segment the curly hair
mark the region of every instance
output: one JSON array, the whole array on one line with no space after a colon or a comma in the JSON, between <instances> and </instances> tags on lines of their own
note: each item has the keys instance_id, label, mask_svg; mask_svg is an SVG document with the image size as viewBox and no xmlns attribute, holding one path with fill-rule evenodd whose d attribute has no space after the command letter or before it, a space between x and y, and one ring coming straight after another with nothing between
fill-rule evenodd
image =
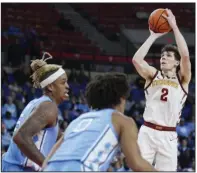
<instances>
[{"instance_id":1,"label":"curly hair","mask_svg":"<svg viewBox=\"0 0 197 173\"><path fill-rule=\"evenodd\" d=\"M42 59L30 60L32 61L31 65L30 65L33 72L33 74L29 77L31 77L33 82L33 86L36 88L41 88L40 83L41 82L49 76L55 72L60 68L62 67L60 65L52 64L48 64L47 65L46 60L51 59L52 59L52 57L49 53L45 52L47 53L44 53ZM44 58L45 54L47 54L51 57L44 59Z\"/></svg>"},{"instance_id":2,"label":"curly hair","mask_svg":"<svg viewBox=\"0 0 197 173\"><path fill-rule=\"evenodd\" d=\"M116 105L120 104L120 98L122 97L126 99L129 95L129 83L128 83L126 75L122 73L107 73L103 75L98 75L91 81L89 83L86 88L86 92L85 94L87 101L88 105L94 109L98 109L111 108Z\"/></svg>"}]
</instances>

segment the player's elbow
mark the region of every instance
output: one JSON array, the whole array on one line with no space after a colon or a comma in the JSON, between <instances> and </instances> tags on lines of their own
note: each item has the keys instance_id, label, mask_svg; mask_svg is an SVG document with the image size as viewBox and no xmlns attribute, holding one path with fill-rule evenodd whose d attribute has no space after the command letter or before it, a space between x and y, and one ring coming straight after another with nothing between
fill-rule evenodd
<instances>
[{"instance_id":1,"label":"player's elbow","mask_svg":"<svg viewBox=\"0 0 197 173\"><path fill-rule=\"evenodd\" d=\"M182 56L183 61L187 61L190 60L189 54L188 53L184 53Z\"/></svg>"},{"instance_id":2,"label":"player's elbow","mask_svg":"<svg viewBox=\"0 0 197 173\"><path fill-rule=\"evenodd\" d=\"M135 58L134 59L133 57L132 62L134 66L141 63L140 62L140 61Z\"/></svg>"},{"instance_id":3,"label":"player's elbow","mask_svg":"<svg viewBox=\"0 0 197 173\"><path fill-rule=\"evenodd\" d=\"M137 58L133 57L132 59L132 63L133 63L137 62Z\"/></svg>"},{"instance_id":4,"label":"player's elbow","mask_svg":"<svg viewBox=\"0 0 197 173\"><path fill-rule=\"evenodd\" d=\"M19 131L13 135L13 140L17 145L21 143L21 140L22 142L25 138L25 135L24 135Z\"/></svg>"},{"instance_id":5,"label":"player's elbow","mask_svg":"<svg viewBox=\"0 0 197 173\"><path fill-rule=\"evenodd\" d=\"M13 135L13 140L16 144L19 143L20 139L21 141L21 134L18 132Z\"/></svg>"}]
</instances>

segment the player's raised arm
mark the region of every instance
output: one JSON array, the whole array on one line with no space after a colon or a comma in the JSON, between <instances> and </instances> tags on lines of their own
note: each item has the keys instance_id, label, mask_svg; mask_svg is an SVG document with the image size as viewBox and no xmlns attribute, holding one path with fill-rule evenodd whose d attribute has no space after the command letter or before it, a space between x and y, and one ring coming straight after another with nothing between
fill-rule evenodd
<instances>
[{"instance_id":1,"label":"player's raised arm","mask_svg":"<svg viewBox=\"0 0 197 173\"><path fill-rule=\"evenodd\" d=\"M137 71L140 75L141 76L145 79L152 78L156 72L156 69L148 64L144 59L153 43L154 43L156 39L166 34L167 33L154 33L154 32L150 30L150 36L148 38L138 50L135 54L132 60L133 63Z\"/></svg>"},{"instance_id":2,"label":"player's raised arm","mask_svg":"<svg viewBox=\"0 0 197 173\"><path fill-rule=\"evenodd\" d=\"M177 25L176 22L175 16L173 14L171 10L167 9L166 9L168 16L163 15L168 21L169 24L173 30L176 42L179 52L181 56L180 65L180 70L183 84L184 83L189 83L191 78L191 64L187 44Z\"/></svg>"}]
</instances>

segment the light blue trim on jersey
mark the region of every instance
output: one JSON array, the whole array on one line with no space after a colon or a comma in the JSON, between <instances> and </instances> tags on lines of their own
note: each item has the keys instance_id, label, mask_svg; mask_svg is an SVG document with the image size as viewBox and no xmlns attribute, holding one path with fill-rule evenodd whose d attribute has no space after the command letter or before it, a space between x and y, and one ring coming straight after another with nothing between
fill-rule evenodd
<instances>
[{"instance_id":1,"label":"light blue trim on jersey","mask_svg":"<svg viewBox=\"0 0 197 173\"><path fill-rule=\"evenodd\" d=\"M112 114L115 112L119 112L117 110L109 108L110 109L108 109L106 110L109 110L113 111L111 112L111 116L109 116L110 118L109 125L113 132L116 136L116 137L119 142L119 137L117 133L113 124L112 123ZM105 111L106 109L104 109Z\"/></svg>"}]
</instances>

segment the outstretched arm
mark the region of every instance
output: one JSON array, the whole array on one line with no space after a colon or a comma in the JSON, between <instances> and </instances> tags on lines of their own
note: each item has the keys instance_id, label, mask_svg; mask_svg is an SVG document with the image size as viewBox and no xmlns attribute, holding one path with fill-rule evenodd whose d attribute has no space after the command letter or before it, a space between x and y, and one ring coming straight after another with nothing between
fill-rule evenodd
<instances>
[{"instance_id":1,"label":"outstretched arm","mask_svg":"<svg viewBox=\"0 0 197 173\"><path fill-rule=\"evenodd\" d=\"M156 69L148 64L144 59L153 43L155 42L155 40L165 34L167 33L154 33L154 32L150 30L150 36L148 38L138 50L135 54L132 60L133 63L137 71L144 79L148 79L153 77L156 72Z\"/></svg>"},{"instance_id":2,"label":"outstretched arm","mask_svg":"<svg viewBox=\"0 0 197 173\"><path fill-rule=\"evenodd\" d=\"M187 44L177 25L176 22L175 16L173 14L171 10L167 9L166 9L168 16L168 17L164 15L162 16L165 17L167 19L170 25L173 30L176 42L179 52L181 56L180 65L180 71L182 79L182 82L187 83L189 83L191 78L191 64Z\"/></svg>"}]
</instances>

